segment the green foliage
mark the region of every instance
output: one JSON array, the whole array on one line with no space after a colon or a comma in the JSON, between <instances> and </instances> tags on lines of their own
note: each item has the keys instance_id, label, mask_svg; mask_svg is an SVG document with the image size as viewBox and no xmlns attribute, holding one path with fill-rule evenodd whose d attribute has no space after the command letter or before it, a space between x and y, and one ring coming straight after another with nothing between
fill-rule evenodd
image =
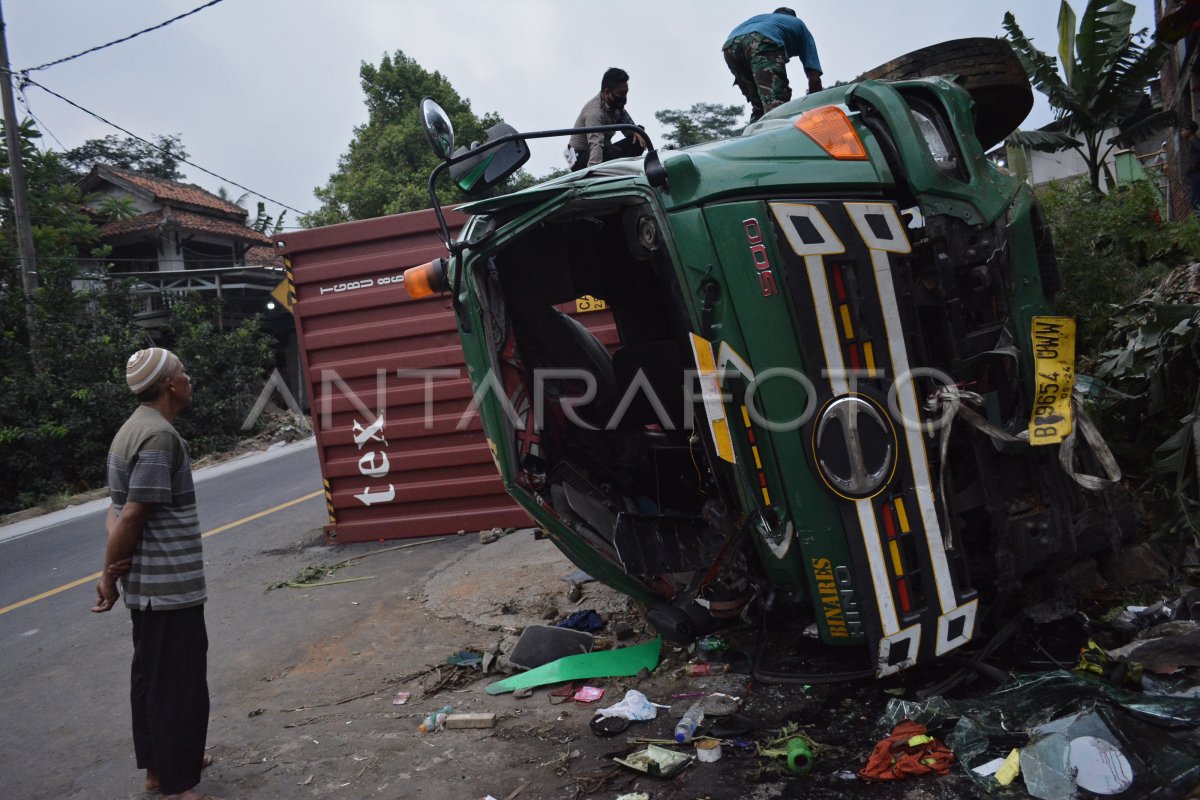
<instances>
[{"instance_id":1,"label":"green foliage","mask_svg":"<svg viewBox=\"0 0 1200 800\"><path fill-rule=\"evenodd\" d=\"M450 116L459 145L484 140L484 130L502 121L492 113L479 118L472 112L469 101L461 97L440 72L429 72L399 50L393 56L385 55L378 66L362 63L360 75L368 112L368 123L356 127L348 150L339 159L338 167L325 185L314 190L322 205L318 210L299 219L302 226L311 227L429 208L428 177L438 162L430 148L419 117L419 104L425 96L434 98ZM462 201L464 196L447 192L443 202Z\"/></svg>"},{"instance_id":2,"label":"green foliage","mask_svg":"<svg viewBox=\"0 0 1200 800\"><path fill-rule=\"evenodd\" d=\"M1200 224L1193 217L1184 222L1164 222L1160 216L1157 191L1146 181L1121 187L1107 195L1095 194L1082 180L1042 186L1037 192L1051 227L1064 288L1055 299L1060 311L1078 318L1080 353L1095 353L1109 329L1113 312L1172 270L1200 256Z\"/></svg>"},{"instance_id":3,"label":"green foliage","mask_svg":"<svg viewBox=\"0 0 1200 800\"><path fill-rule=\"evenodd\" d=\"M139 212L135 202L130 195L104 194L96 200L94 209L101 218L108 220L127 220L138 216Z\"/></svg>"},{"instance_id":4,"label":"green foliage","mask_svg":"<svg viewBox=\"0 0 1200 800\"><path fill-rule=\"evenodd\" d=\"M708 141L732 137L738 134L743 125L741 118L743 107L739 105L724 105L708 103L697 103L686 110L675 110L669 109L656 112L655 117L659 123L670 128L665 137L666 146L672 148L682 148Z\"/></svg>"},{"instance_id":5,"label":"green foliage","mask_svg":"<svg viewBox=\"0 0 1200 800\"><path fill-rule=\"evenodd\" d=\"M1130 146L1170 124L1173 113L1146 114L1143 110L1148 82L1156 76L1167 49L1157 41L1145 42L1145 31L1130 32L1135 6L1123 0L1090 0L1078 21L1067 0L1061 0L1059 20L1059 61L1036 48L1023 32L1010 11L1005 13L1003 25L1035 88L1046 95L1055 114L1074 141L1059 140L1061 148L1077 149L1088 165L1090 185L1098 192L1104 160L1116 146ZM1106 130L1121 130L1120 137L1105 139Z\"/></svg>"},{"instance_id":6,"label":"green foliage","mask_svg":"<svg viewBox=\"0 0 1200 800\"><path fill-rule=\"evenodd\" d=\"M1092 372L1105 391L1100 391L1100 422L1127 471L1143 478L1142 496L1157 535L1200 546L1200 291L1200 272L1195 265L1177 271L1167 280L1113 315L1103 351L1096 359Z\"/></svg>"},{"instance_id":7,"label":"green foliage","mask_svg":"<svg viewBox=\"0 0 1200 800\"><path fill-rule=\"evenodd\" d=\"M20 129L40 285L27 310L16 250L14 224L9 204L0 205L0 514L17 510L49 497L105 485L106 450L115 432L137 404L124 381L124 364L130 353L153 343L134 320L138 304L127 286L85 273L80 267L83 256L104 257L93 224L82 211L82 199L73 184L75 176L55 152L40 152L34 145L40 134L26 121ZM261 388L264 368L270 357L270 343L254 321L233 332L214 331L189 304L183 302L177 326L171 332L197 383L197 405L180 419L181 433L194 435L193 455L200 455L237 437L243 417ZM0 195L11 197L7 150L0 139Z\"/></svg>"},{"instance_id":8,"label":"green foliage","mask_svg":"<svg viewBox=\"0 0 1200 800\"><path fill-rule=\"evenodd\" d=\"M85 174L98 162L125 168L170 180L181 180L180 164L189 156L182 144L180 135L155 135L152 143L129 137L121 137L113 134L100 139L92 139L77 147L62 154L62 162L75 173Z\"/></svg>"},{"instance_id":9,"label":"green foliage","mask_svg":"<svg viewBox=\"0 0 1200 800\"><path fill-rule=\"evenodd\" d=\"M281 211L277 219L268 214L266 211L264 202L260 201L257 204L257 212L255 220L251 223L249 227L258 232L271 236L279 234L283 228L283 222L286 215L286 210Z\"/></svg>"},{"instance_id":10,"label":"green foliage","mask_svg":"<svg viewBox=\"0 0 1200 800\"><path fill-rule=\"evenodd\" d=\"M217 305L189 298L173 305L171 318L167 326L165 345L179 356L186 366L195 389L192 406L177 418L175 426L188 443L193 458L225 449L242 438L240 427L263 387L273 356L272 338L262 331L258 318L249 319L232 331L220 331L215 324Z\"/></svg>"}]
</instances>

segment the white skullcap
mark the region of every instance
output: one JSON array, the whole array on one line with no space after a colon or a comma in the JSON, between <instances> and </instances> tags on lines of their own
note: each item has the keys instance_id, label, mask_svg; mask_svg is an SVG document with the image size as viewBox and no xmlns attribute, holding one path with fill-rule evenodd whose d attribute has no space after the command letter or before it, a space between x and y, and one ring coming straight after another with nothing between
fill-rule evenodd
<instances>
[{"instance_id":1,"label":"white skullcap","mask_svg":"<svg viewBox=\"0 0 1200 800\"><path fill-rule=\"evenodd\" d=\"M140 394L164 376L167 366L174 355L166 349L154 347L137 351L128 359L126 367L126 377L127 383L134 394Z\"/></svg>"}]
</instances>

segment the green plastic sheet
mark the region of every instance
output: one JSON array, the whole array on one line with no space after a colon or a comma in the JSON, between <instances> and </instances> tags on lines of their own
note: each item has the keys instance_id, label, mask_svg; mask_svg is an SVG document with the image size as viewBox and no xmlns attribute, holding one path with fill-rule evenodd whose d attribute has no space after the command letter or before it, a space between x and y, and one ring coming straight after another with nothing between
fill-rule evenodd
<instances>
[{"instance_id":1,"label":"green plastic sheet","mask_svg":"<svg viewBox=\"0 0 1200 800\"><path fill-rule=\"evenodd\" d=\"M654 670L660 661L661 637L640 645L607 651L599 651L567 656L552 662L488 685L485 690L489 695L497 695L521 689L583 679L632 676L644 669Z\"/></svg>"}]
</instances>

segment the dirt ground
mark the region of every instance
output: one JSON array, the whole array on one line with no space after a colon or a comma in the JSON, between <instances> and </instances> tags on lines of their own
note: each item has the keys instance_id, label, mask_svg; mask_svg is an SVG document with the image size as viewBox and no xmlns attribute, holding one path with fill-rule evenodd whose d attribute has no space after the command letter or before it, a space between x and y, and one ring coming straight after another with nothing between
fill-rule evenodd
<instances>
[{"instance_id":1,"label":"dirt ground","mask_svg":"<svg viewBox=\"0 0 1200 800\"><path fill-rule=\"evenodd\" d=\"M217 758L199 788L222 798L362 797L497 798L616 798L625 793L646 792L650 798L768 799L790 797L954 798L975 796L970 782L954 775L889 785L868 785L853 777L879 736L877 720L890 695L876 682L808 686L767 686L735 674L696 678L679 674L688 654L664 645L664 660L651 676L587 681L606 690L598 704L551 703L550 687L537 688L529 698L486 694L484 687L500 677L445 666L446 657L460 649L489 650L525 627L589 608L609 618L597 641L609 645L612 624L624 620L635 628L634 643L652 638L626 598L594 582L582 584L582 595L571 601L571 583L561 579L576 569L549 543L521 530L486 546L462 540L381 553L332 574L328 581L367 574L389 581L404 563L420 557L429 563L423 579L389 595L353 594L355 584L325 588L279 589L304 602L357 596L354 623L300 645L293 660L271 674L259 674L265 659L248 653L244 673L209 678L233 687L214 700L209 752ZM674 695L717 690L743 698L742 713L767 731L795 722L820 746L811 775L791 776L780 758L757 758L751 749L726 748L716 763L695 763L671 779L641 776L611 760L645 746L628 742L631 737L670 739L675 721L668 710L613 737L598 737L589 726L594 707L615 703L631 687L679 712L692 701ZM493 729L418 733L423 716L445 704L460 712L493 712L498 720ZM329 564L356 551L325 548L315 541L303 551L309 562ZM412 693L404 706L392 703L398 691ZM749 633L732 632L735 645Z\"/></svg>"}]
</instances>

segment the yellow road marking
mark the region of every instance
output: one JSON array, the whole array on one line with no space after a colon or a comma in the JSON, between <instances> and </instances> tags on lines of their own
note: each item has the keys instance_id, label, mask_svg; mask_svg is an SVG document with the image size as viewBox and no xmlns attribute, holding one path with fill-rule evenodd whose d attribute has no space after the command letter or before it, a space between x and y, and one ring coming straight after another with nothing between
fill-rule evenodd
<instances>
[{"instance_id":1,"label":"yellow road marking","mask_svg":"<svg viewBox=\"0 0 1200 800\"><path fill-rule=\"evenodd\" d=\"M311 493L213 529L202 534L202 538L207 538L216 534L261 518L270 514L322 495L322 490ZM102 573L97 572L34 596L7 606L0 608L1 615L82 585L99 579Z\"/></svg>"}]
</instances>

